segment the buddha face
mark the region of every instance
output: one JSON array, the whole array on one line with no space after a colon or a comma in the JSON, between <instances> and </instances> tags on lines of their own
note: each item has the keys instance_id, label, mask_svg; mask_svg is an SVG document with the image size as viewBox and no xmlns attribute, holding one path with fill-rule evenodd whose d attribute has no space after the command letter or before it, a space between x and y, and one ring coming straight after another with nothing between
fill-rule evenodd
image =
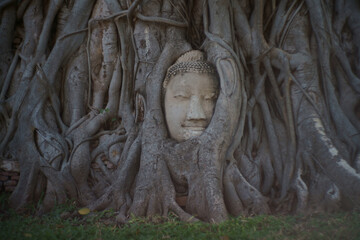
<instances>
[{"instance_id":1,"label":"buddha face","mask_svg":"<svg viewBox=\"0 0 360 240\"><path fill-rule=\"evenodd\" d=\"M187 73L180 73L171 78L166 88L165 97L165 115L168 128L171 137L179 142L187 140L190 138L200 136L208 125L212 117L217 97L218 87L218 81L214 75L207 73L194 73L191 72Z\"/></svg>"}]
</instances>

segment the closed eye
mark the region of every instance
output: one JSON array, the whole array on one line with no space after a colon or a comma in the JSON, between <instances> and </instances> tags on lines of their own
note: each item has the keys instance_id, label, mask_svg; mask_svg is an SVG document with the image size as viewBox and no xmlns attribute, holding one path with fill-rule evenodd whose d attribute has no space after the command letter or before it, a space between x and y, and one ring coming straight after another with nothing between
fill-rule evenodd
<instances>
[{"instance_id":1,"label":"closed eye","mask_svg":"<svg viewBox=\"0 0 360 240\"><path fill-rule=\"evenodd\" d=\"M174 97L174 98L179 99L187 99L190 97L186 94L180 93L179 94L175 94Z\"/></svg>"}]
</instances>

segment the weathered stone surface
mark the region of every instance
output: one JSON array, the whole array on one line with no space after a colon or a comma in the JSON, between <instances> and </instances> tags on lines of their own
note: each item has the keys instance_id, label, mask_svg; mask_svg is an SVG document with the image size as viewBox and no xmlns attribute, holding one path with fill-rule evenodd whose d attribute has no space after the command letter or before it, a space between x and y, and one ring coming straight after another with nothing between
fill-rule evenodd
<instances>
[{"instance_id":1,"label":"weathered stone surface","mask_svg":"<svg viewBox=\"0 0 360 240\"><path fill-rule=\"evenodd\" d=\"M21 175L13 175L12 177L11 175L11 180L19 180L20 176Z\"/></svg>"},{"instance_id":2,"label":"weathered stone surface","mask_svg":"<svg viewBox=\"0 0 360 240\"><path fill-rule=\"evenodd\" d=\"M164 81L164 87L166 88L164 101L166 121L170 135L173 139L181 142L201 135L208 125L212 117L218 93L218 81L216 77L208 68L212 69L208 63L203 60L204 57L202 52L196 50L186 53L180 57L174 65L170 67L168 71L169 79ZM176 72L177 66L183 66Z\"/></svg>"},{"instance_id":3,"label":"weathered stone surface","mask_svg":"<svg viewBox=\"0 0 360 240\"><path fill-rule=\"evenodd\" d=\"M0 181L6 181L10 178L9 177L4 175L0 175Z\"/></svg>"},{"instance_id":4,"label":"weathered stone surface","mask_svg":"<svg viewBox=\"0 0 360 240\"><path fill-rule=\"evenodd\" d=\"M17 185L17 181L13 180L9 180L5 182L4 181L4 186L16 186Z\"/></svg>"},{"instance_id":5,"label":"weathered stone surface","mask_svg":"<svg viewBox=\"0 0 360 240\"><path fill-rule=\"evenodd\" d=\"M16 186L6 186L5 189L6 192L13 192L15 190Z\"/></svg>"},{"instance_id":6,"label":"weathered stone surface","mask_svg":"<svg viewBox=\"0 0 360 240\"><path fill-rule=\"evenodd\" d=\"M0 161L0 169L5 170L7 172L18 172L16 173L20 172L19 166L19 162L17 161L1 160Z\"/></svg>"},{"instance_id":7,"label":"weathered stone surface","mask_svg":"<svg viewBox=\"0 0 360 240\"><path fill-rule=\"evenodd\" d=\"M12 176L19 175L19 173L15 172L5 171L7 172L4 171L2 172L0 172L0 175L5 176Z\"/></svg>"}]
</instances>

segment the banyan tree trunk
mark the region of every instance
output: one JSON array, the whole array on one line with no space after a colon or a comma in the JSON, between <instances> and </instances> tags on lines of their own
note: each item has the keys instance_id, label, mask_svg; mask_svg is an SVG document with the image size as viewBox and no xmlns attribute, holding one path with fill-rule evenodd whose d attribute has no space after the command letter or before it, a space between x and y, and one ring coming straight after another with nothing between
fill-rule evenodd
<instances>
[{"instance_id":1,"label":"banyan tree trunk","mask_svg":"<svg viewBox=\"0 0 360 240\"><path fill-rule=\"evenodd\" d=\"M123 222L132 214L139 216L167 215L170 210L185 221L201 220L218 223L232 216L259 214L329 211L356 208L360 202L360 6L357 0L294 0L253 0L162 0L97 0L79 1L7 0L0 3L0 161L18 161L20 165L20 180L10 199L11 206L20 211L29 203L42 201L40 212L48 210L56 204L73 199L93 210L112 208L119 212L117 220ZM180 142L170 136L164 113L163 82L169 68L180 56L192 50L200 50L216 70L219 87L215 108L210 122L202 134Z\"/></svg>"}]
</instances>

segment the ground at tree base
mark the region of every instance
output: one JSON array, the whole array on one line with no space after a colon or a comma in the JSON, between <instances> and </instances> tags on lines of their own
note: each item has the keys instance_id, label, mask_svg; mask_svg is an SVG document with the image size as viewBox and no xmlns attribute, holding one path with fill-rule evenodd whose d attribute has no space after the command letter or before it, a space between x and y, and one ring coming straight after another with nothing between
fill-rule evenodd
<instances>
[{"instance_id":1,"label":"ground at tree base","mask_svg":"<svg viewBox=\"0 0 360 240\"><path fill-rule=\"evenodd\" d=\"M131 218L127 224L119 225L115 224L116 214L113 210L90 213L83 216L78 213L79 208L72 204L60 205L56 207L50 212L40 217L34 214L36 207L30 208L26 214L19 215L7 208L7 202L8 194L1 193L0 198L0 233L1 239L121 239L219 239L223 240L236 239L354 239L360 239L360 211L308 215L278 216L261 215L257 216L232 218L220 224L210 224L201 222L195 223L186 223L182 222L170 213L168 217L138 218Z\"/></svg>"}]
</instances>

